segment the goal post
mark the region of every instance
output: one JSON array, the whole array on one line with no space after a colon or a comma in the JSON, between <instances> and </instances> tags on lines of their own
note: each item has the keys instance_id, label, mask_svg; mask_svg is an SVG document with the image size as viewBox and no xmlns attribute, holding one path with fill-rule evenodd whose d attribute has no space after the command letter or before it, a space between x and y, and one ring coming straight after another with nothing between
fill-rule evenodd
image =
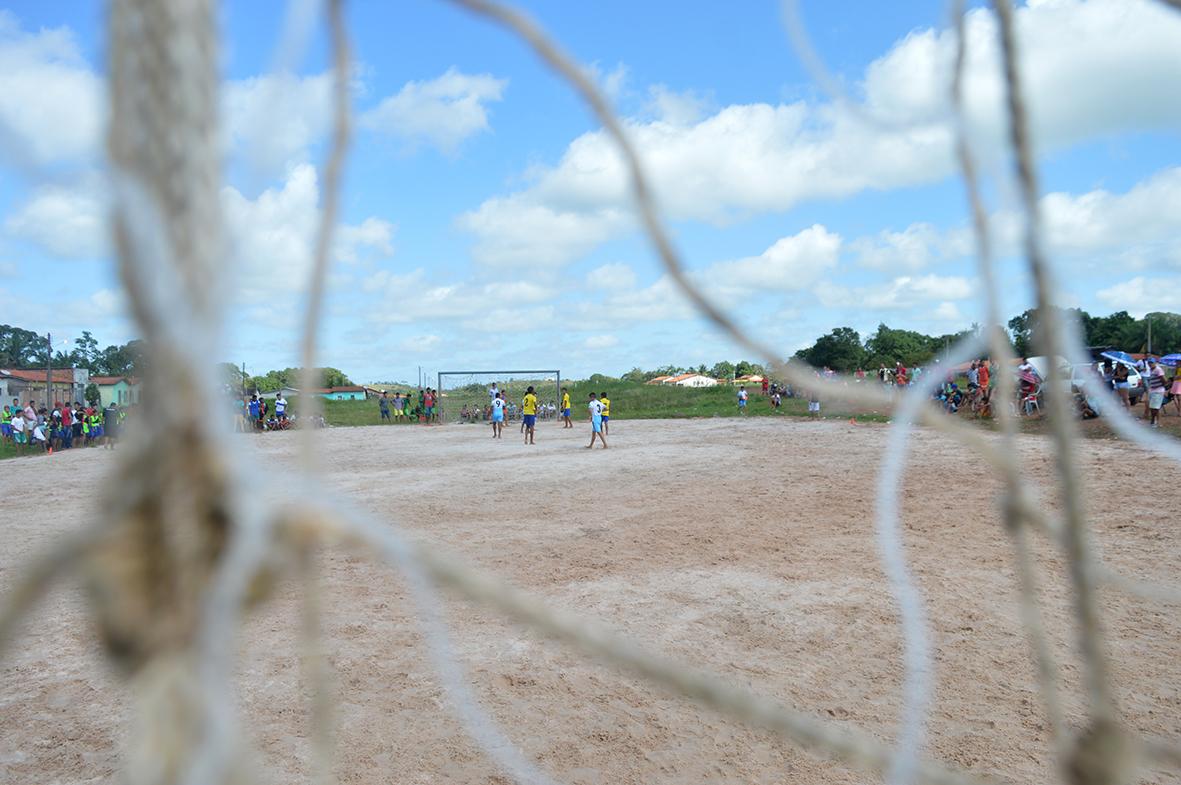
<instances>
[{"instance_id":1,"label":"goal post","mask_svg":"<svg viewBox=\"0 0 1181 785\"><path fill-rule=\"evenodd\" d=\"M560 370L554 369L537 370L443 371L437 372L437 388L439 395L439 421L458 421L464 406L483 408L489 401L488 391L495 382L509 402L519 404L529 386L533 386L540 404L553 403L560 408L562 383Z\"/></svg>"}]
</instances>

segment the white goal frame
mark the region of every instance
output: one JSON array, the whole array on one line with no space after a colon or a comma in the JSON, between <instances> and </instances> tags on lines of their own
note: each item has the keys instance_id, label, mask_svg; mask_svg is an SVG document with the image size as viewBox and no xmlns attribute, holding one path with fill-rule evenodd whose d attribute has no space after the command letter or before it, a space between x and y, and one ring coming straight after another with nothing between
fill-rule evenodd
<instances>
[{"instance_id":1,"label":"white goal frame","mask_svg":"<svg viewBox=\"0 0 1181 785\"><path fill-rule=\"evenodd\" d=\"M447 376L465 376L480 375L495 376L499 374L506 377L517 376L523 376L534 374L545 376L553 375L555 379L555 401L561 402L561 394L562 380L560 370L556 369L540 370L536 369L528 370L504 370L495 369L491 370L437 371L436 389L439 393L440 401L440 421L442 421L445 411L441 402L444 388L441 380Z\"/></svg>"}]
</instances>

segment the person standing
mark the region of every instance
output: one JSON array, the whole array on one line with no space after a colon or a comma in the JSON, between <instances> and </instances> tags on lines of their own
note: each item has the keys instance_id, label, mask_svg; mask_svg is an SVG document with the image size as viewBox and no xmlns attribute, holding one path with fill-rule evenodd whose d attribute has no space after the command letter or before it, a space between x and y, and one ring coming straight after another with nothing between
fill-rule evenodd
<instances>
[{"instance_id":1,"label":"person standing","mask_svg":"<svg viewBox=\"0 0 1181 785\"><path fill-rule=\"evenodd\" d=\"M383 391L379 400L380 421L392 421L387 392Z\"/></svg>"},{"instance_id":2,"label":"person standing","mask_svg":"<svg viewBox=\"0 0 1181 785\"><path fill-rule=\"evenodd\" d=\"M602 432L603 436L608 435L609 431L610 407L610 402L606 392L600 394L599 400L603 408L602 417Z\"/></svg>"},{"instance_id":3,"label":"person standing","mask_svg":"<svg viewBox=\"0 0 1181 785\"><path fill-rule=\"evenodd\" d=\"M1148 410L1150 427L1159 428L1159 419L1164 402L1167 384L1164 371L1158 362L1153 359L1148 375Z\"/></svg>"},{"instance_id":4,"label":"person standing","mask_svg":"<svg viewBox=\"0 0 1181 785\"><path fill-rule=\"evenodd\" d=\"M522 403L523 425L525 429L525 444L535 444L534 438L536 422L537 404L537 400L533 386L529 386L523 399Z\"/></svg>"},{"instance_id":5,"label":"person standing","mask_svg":"<svg viewBox=\"0 0 1181 785\"><path fill-rule=\"evenodd\" d=\"M744 386L741 386L737 394L737 399L740 415L745 415L748 398L748 394Z\"/></svg>"},{"instance_id":6,"label":"person standing","mask_svg":"<svg viewBox=\"0 0 1181 785\"><path fill-rule=\"evenodd\" d=\"M502 394L498 392L491 402L491 417L493 433L493 439L502 438L502 433L505 416L505 402Z\"/></svg>"},{"instance_id":7,"label":"person standing","mask_svg":"<svg viewBox=\"0 0 1181 785\"><path fill-rule=\"evenodd\" d=\"M573 428L571 417L571 405L569 393L567 387L562 388L561 406L562 416L564 423L563 428Z\"/></svg>"},{"instance_id":8,"label":"person standing","mask_svg":"<svg viewBox=\"0 0 1181 785\"><path fill-rule=\"evenodd\" d=\"M69 449L72 447L73 435L73 416L71 408L67 402L61 408L61 435L62 445L64 449Z\"/></svg>"},{"instance_id":9,"label":"person standing","mask_svg":"<svg viewBox=\"0 0 1181 785\"><path fill-rule=\"evenodd\" d=\"M112 401L110 405L103 411L103 419L104 449L115 449L120 429L120 423L119 412L116 404Z\"/></svg>"},{"instance_id":10,"label":"person standing","mask_svg":"<svg viewBox=\"0 0 1181 785\"><path fill-rule=\"evenodd\" d=\"M275 414L278 420L282 422L287 420L287 410L288 402L283 396L282 392L279 392L275 400Z\"/></svg>"},{"instance_id":11,"label":"person standing","mask_svg":"<svg viewBox=\"0 0 1181 785\"><path fill-rule=\"evenodd\" d=\"M586 449L592 449L597 437L601 442L604 449L608 447L604 434L602 432L602 416L603 408L601 402L596 399L596 394L592 392L589 396L588 410L591 416L592 434L591 441Z\"/></svg>"},{"instance_id":12,"label":"person standing","mask_svg":"<svg viewBox=\"0 0 1181 785\"><path fill-rule=\"evenodd\" d=\"M1181 417L1181 365L1174 366L1174 374L1170 390L1177 415Z\"/></svg>"}]
</instances>

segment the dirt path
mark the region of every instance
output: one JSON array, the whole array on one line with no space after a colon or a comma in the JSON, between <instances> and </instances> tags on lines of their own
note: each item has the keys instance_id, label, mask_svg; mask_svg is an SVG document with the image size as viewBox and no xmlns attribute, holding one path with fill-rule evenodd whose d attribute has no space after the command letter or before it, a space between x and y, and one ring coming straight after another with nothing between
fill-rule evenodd
<instances>
[{"instance_id":1,"label":"dirt path","mask_svg":"<svg viewBox=\"0 0 1181 785\"><path fill-rule=\"evenodd\" d=\"M427 541L436 542L558 605L601 619L647 645L822 717L857 725L889 740L896 724L901 666L897 621L876 555L872 526L873 483L887 428L826 422L751 420L614 422L610 451L584 450L588 433L543 423L535 447L524 447L513 429L497 444L481 426L334 429L324 433L325 485ZM482 609L449 601L454 638L480 700L528 755L559 781L571 783L855 783L875 781L728 721L517 629ZM953 442L926 430L917 434L902 510L915 573L932 619L939 685L931 719L931 755L1015 782L1049 781L1048 736L1017 612L1010 550L995 509L999 485ZM338 778L345 783L495 783L504 781L458 727L428 660L400 578L361 555L332 553L326 561L326 628L338 702ZM127 713L121 685L103 667L78 588L69 584L46 600L0 670L0 783L114 782ZM1110 565L1136 578L1178 584L1181 544L1171 493L1181 486L1181 470L1117 443L1089 440L1081 445L1096 536ZM308 743L297 647L297 591L288 586L249 620L242 636L242 708L270 783L306 782ZM1103 596L1121 710L1128 723L1155 735L1181 738L1181 622L1176 609L1108 591ZM7 495L0 517L0 587L8 587L20 562L87 518L85 497L102 482L112 455L94 450L3 463L6 487L50 490ZM1039 544L1047 613L1072 697L1078 680L1062 566L1055 549ZM295 484L294 433L238 438L261 473ZM1044 484L1052 468L1047 441L1027 436L1020 445L1033 482ZM1162 500L1152 509L1128 499L1150 493ZM1174 782L1176 774L1145 772L1146 782Z\"/></svg>"}]
</instances>

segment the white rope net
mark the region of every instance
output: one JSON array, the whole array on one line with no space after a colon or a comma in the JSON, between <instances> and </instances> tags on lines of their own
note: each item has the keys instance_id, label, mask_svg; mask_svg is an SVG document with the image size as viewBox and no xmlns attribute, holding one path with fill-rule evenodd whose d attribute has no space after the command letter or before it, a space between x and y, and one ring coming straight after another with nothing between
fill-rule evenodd
<instances>
[{"instance_id":1,"label":"white rope net","mask_svg":"<svg viewBox=\"0 0 1181 785\"><path fill-rule=\"evenodd\" d=\"M128 783L207 785L257 780L236 728L233 639L248 607L266 597L277 576L292 574L303 584L303 664L312 689L314 777L325 783L333 770L332 703L320 640L317 550L344 544L361 545L407 580L434 667L468 733L505 775L522 784L552 780L499 729L476 700L450 644L438 593L445 588L565 645L753 727L772 732L818 755L883 775L890 783L978 783L988 778L922 755L933 671L927 616L901 541L897 501L914 424L936 428L971 448L1005 483L1004 517L1018 580L1021 611L1062 781L1080 785L1128 783L1142 762L1181 770L1179 740L1141 737L1119 721L1096 591L1101 582L1174 608L1181 590L1127 579L1101 563L1091 544L1072 446L1077 435L1061 385L1047 385L1062 516L1050 515L1023 478L1013 416L1000 406L1000 441L927 405L928 391L918 386L896 402L871 385L824 389L826 398L895 412L888 452L879 476L875 523L879 553L899 612L904 648L904 690L896 744L829 722L646 650L602 626L548 605L437 548L414 543L391 521L377 521L343 499L297 498L272 506L240 488L232 445L201 417L219 394L210 385L221 316L212 283L221 280L225 257L219 201L218 40L213 0L112 0L109 17L110 126L108 138L119 271L136 321L152 353L140 437L119 455L120 495L103 500L101 519L27 568L6 597L0 617L0 653L12 644L17 623L50 586L68 572L85 575L107 658L127 679L136 707L124 772ZM623 154L642 225L667 272L702 315L737 344L769 361L774 374L805 390L818 382L799 364L786 365L704 296L688 277L653 200L643 160L594 82L541 29L514 9L484 0L453 0L456 4L513 32L582 97ZM1042 354L1083 357L1078 336L1056 315L1053 273L1044 253L1013 16L1008 0L995 0L1007 91L1009 137L1025 215L1025 253L1042 315ZM335 131L324 178L326 196L310 280L302 347L304 369L316 367L316 345L342 168L349 140L348 47L340 0L330 0L326 8L335 57ZM1038 585L1043 581L1031 551L1031 531L1055 542L1067 563L1086 709L1082 727L1067 727L1057 658L1043 628ZM953 348L945 362L960 362L986 348L1002 362L1010 350L1001 332L987 223L970 146L961 129L957 151L972 209L989 326L981 339ZM1181 446L1144 428L1113 404L1111 422L1121 437L1181 463ZM788 25L814 68L823 70L789 1ZM964 36L948 86L958 112ZM301 441L302 472L316 472L314 441ZM961 33L964 10L958 2L953 12Z\"/></svg>"}]
</instances>

